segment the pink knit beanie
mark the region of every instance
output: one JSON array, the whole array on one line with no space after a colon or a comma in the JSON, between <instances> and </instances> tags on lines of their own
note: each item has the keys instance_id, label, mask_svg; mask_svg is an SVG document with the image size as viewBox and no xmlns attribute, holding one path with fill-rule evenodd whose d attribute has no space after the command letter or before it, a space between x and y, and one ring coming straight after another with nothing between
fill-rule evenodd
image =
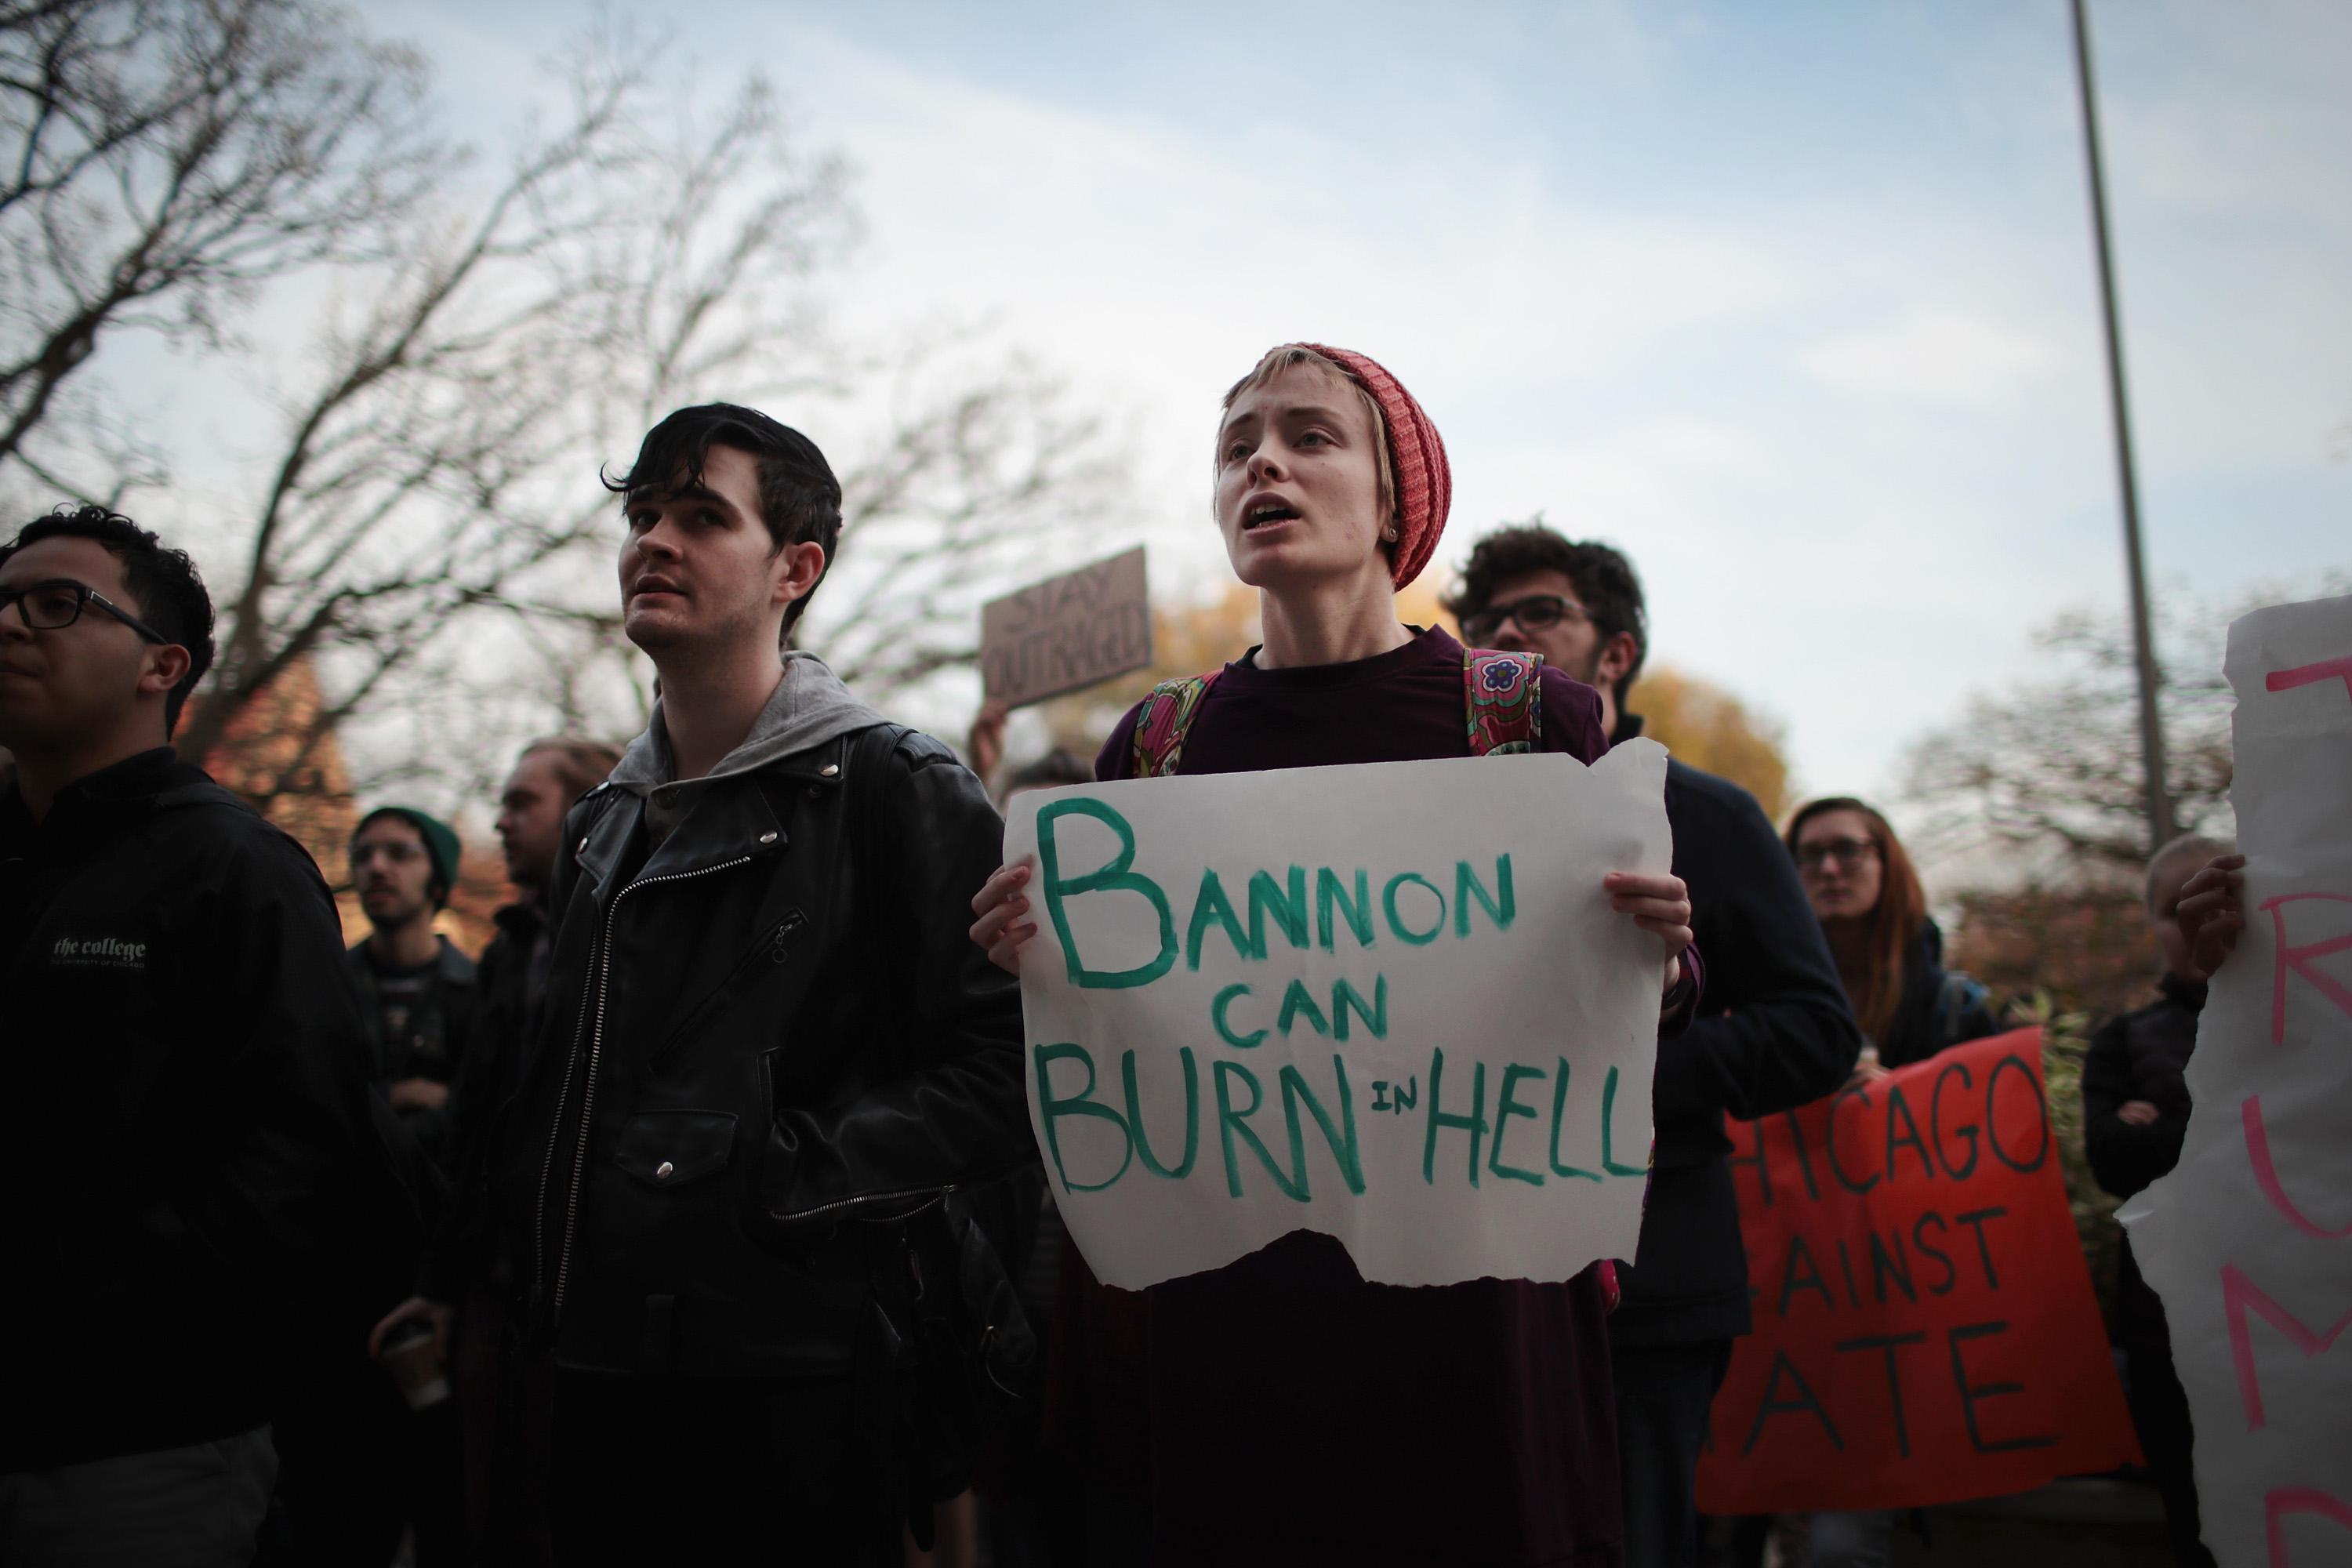
<instances>
[{"instance_id":1,"label":"pink knit beanie","mask_svg":"<svg viewBox=\"0 0 2352 1568\"><path fill-rule=\"evenodd\" d=\"M1414 581L1433 556L1447 522L1451 500L1451 470L1439 432L1417 402L1386 369L1364 354L1317 343L1298 344L1341 365L1370 393L1383 413L1398 505L1400 536L1392 563L1392 582L1399 590Z\"/></svg>"}]
</instances>

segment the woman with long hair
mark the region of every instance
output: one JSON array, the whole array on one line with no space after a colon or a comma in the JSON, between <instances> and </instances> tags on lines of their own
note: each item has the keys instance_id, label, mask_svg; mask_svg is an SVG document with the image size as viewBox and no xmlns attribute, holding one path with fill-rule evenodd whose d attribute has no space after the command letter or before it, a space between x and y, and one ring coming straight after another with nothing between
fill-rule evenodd
<instances>
[{"instance_id":1,"label":"woman with long hair","mask_svg":"<svg viewBox=\"0 0 2352 1568\"><path fill-rule=\"evenodd\" d=\"M1922 883L1899 838L1881 813L1853 797L1828 797L1806 804L1792 818L1784 837L1826 937L1865 1041L1855 1079L1866 1082L1958 1043L1997 1032L1983 989L1941 963L1941 931L1928 914ZM1816 1568L1886 1568L1893 1559L1894 1510L1817 1511L1811 1516L1811 1561Z\"/></svg>"},{"instance_id":2,"label":"woman with long hair","mask_svg":"<svg viewBox=\"0 0 2352 1568\"><path fill-rule=\"evenodd\" d=\"M1941 931L1928 914L1921 879L1897 836L1880 812L1853 797L1828 797L1807 804L1793 816L1784 836L1810 900L1824 931L1858 1024L1866 1038L1862 1072L1865 1078L1930 1057L1949 1046L1998 1032L1985 992L1964 975L1943 968Z\"/></svg>"},{"instance_id":3,"label":"woman with long hair","mask_svg":"<svg viewBox=\"0 0 2352 1568\"><path fill-rule=\"evenodd\" d=\"M1603 1285L1597 1267L1569 1281L1481 1280L1423 1289L1367 1284L1335 1238L1302 1230L1227 1267L1151 1288L1147 1340L1155 1563L1600 1563L1617 1561L1622 1529ZM1493 666L1517 700L1512 740L1465 722L1470 655L1447 633L1402 625L1393 597L1431 559L1446 518L1451 480L1437 429L1393 376L1364 355L1307 343L1275 348L1227 394L1217 431L1213 508L1235 576L1260 591L1265 642L1210 677L1158 689L1116 728L1096 765L1101 780L1401 761L1500 751L1558 750L1593 763L1608 749L1592 689L1531 660ZM1683 962L1690 910L1679 878L1613 873L1603 882L1615 908L1661 937L1663 1012L1685 1019L1696 985ZM974 937L1008 970L1035 928L1024 890L1030 867L1003 868L974 900ZM1300 798L1299 811L1345 810L1344 800Z\"/></svg>"}]
</instances>

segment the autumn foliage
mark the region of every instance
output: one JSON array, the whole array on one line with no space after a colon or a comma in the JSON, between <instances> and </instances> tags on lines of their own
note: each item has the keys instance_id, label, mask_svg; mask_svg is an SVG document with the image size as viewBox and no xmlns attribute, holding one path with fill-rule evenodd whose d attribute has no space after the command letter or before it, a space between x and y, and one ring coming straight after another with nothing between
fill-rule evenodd
<instances>
[{"instance_id":1,"label":"autumn foliage","mask_svg":"<svg viewBox=\"0 0 2352 1568\"><path fill-rule=\"evenodd\" d=\"M1647 669L1629 696L1629 705L1644 718L1643 733L1663 742L1679 762L1738 784L1757 798L1768 817L1778 823L1791 806L1781 727L1751 712L1740 700L1709 682L1666 666Z\"/></svg>"},{"instance_id":2,"label":"autumn foliage","mask_svg":"<svg viewBox=\"0 0 2352 1568\"><path fill-rule=\"evenodd\" d=\"M295 661L258 699L245 705L228 722L203 764L215 782L247 798L265 817L282 827L309 851L336 895L346 945L363 940L370 928L351 884L348 847L362 814L339 741L331 728L320 734L315 723L322 699L315 670L306 658ZM491 912L512 898L501 855L494 846L471 844L461 859L459 882L436 926L467 954L476 956L493 932Z\"/></svg>"}]
</instances>

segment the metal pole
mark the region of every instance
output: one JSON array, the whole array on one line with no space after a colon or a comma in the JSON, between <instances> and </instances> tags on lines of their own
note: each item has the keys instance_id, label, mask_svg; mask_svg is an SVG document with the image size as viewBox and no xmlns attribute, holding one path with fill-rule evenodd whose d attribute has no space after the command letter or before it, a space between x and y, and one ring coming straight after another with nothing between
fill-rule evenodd
<instances>
[{"instance_id":1,"label":"metal pole","mask_svg":"<svg viewBox=\"0 0 2352 1568\"><path fill-rule=\"evenodd\" d=\"M2166 784L2166 761L2158 697L2159 677L2153 647L2105 198L2086 0L2070 0L2102 305L2137 676L2146 806L2151 853L2175 836L2172 804Z\"/></svg>"}]
</instances>

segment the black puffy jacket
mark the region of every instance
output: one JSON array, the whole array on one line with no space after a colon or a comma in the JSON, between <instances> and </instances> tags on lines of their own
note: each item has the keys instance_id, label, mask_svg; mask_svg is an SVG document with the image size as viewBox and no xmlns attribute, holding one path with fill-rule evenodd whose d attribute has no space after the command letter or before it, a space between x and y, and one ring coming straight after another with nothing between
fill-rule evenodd
<instances>
[{"instance_id":1,"label":"black puffy jacket","mask_svg":"<svg viewBox=\"0 0 2352 1568\"><path fill-rule=\"evenodd\" d=\"M194 768L158 747L66 787L37 826L14 785L0 791L0 1472L188 1445L251 1429L270 1419L275 1388L299 1352L355 1357L371 1322L405 1291L420 1239L419 1219L384 1139L403 1136L392 1114L369 1094L361 1017L342 971L340 924L328 889L304 848Z\"/></svg>"},{"instance_id":2,"label":"black puffy jacket","mask_svg":"<svg viewBox=\"0 0 2352 1568\"><path fill-rule=\"evenodd\" d=\"M587 1370L712 1376L824 1375L849 1373L872 1283L858 1220L903 1213L907 1198L1032 1167L1035 1159L1022 1076L1018 985L968 939L971 898L999 862L1002 827L978 781L934 740L884 725L694 786L684 816L649 853L646 800L624 785L601 785L572 809L551 900L559 923L539 1040L497 1133L499 1198L534 1336L551 1340L559 1365Z\"/></svg>"}]
</instances>

